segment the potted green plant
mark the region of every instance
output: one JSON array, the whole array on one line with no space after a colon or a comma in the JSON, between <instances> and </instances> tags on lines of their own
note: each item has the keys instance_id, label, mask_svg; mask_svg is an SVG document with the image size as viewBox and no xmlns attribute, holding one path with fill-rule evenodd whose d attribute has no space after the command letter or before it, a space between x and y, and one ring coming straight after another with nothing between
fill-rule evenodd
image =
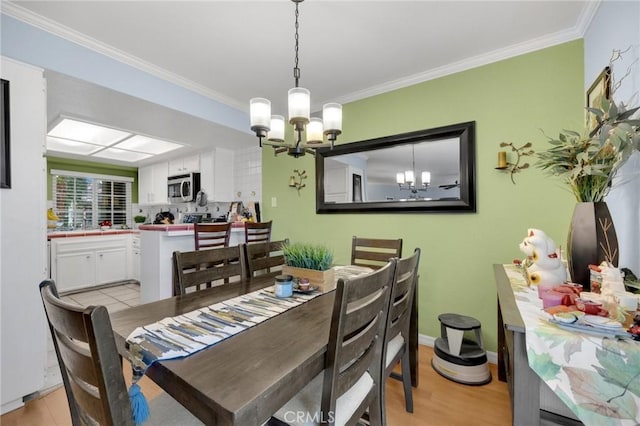
<instances>
[{"instance_id":1,"label":"potted green plant","mask_svg":"<svg viewBox=\"0 0 640 426\"><path fill-rule=\"evenodd\" d=\"M134 221L136 225L136 228L141 224L145 223L147 218L143 215L137 215L135 216L134 217Z\"/></svg>"},{"instance_id":2,"label":"potted green plant","mask_svg":"<svg viewBox=\"0 0 640 426\"><path fill-rule=\"evenodd\" d=\"M616 232L606 203L604 199L612 187L619 183L615 178L618 172L634 151L640 151L640 119L633 118L640 107L628 108L622 103L616 103L613 97L622 80L614 84L612 72L610 76L611 94L609 98L602 96L595 99L594 107L588 107L587 111L595 116L595 128L588 128L581 132L566 130L561 131L557 138L548 137L551 147L537 154L539 160L537 165L551 175L558 176L568 185L578 202L575 207L567 243L567 254L572 280L583 285L585 289L589 289L589 264L598 264L604 260L617 267L619 255Z\"/></svg>"},{"instance_id":3,"label":"potted green plant","mask_svg":"<svg viewBox=\"0 0 640 426\"><path fill-rule=\"evenodd\" d=\"M283 253L286 265L283 268L283 274L291 275L297 278L307 278L312 286L318 286L321 291L325 292L335 288L335 275L333 269L331 269L333 261L333 253L329 248L323 245L304 243L290 243L283 246Z\"/></svg>"}]
</instances>

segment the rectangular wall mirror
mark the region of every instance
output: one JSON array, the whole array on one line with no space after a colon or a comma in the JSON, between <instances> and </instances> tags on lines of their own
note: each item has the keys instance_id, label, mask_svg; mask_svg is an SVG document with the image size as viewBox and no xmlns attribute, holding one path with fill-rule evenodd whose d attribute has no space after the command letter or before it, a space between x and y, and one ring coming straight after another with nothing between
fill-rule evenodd
<instances>
[{"instance_id":1,"label":"rectangular wall mirror","mask_svg":"<svg viewBox=\"0 0 640 426\"><path fill-rule=\"evenodd\" d=\"M475 122L466 122L447 126L372 139L319 150L316 156L316 213L409 212L476 212L475 187Z\"/></svg>"}]
</instances>

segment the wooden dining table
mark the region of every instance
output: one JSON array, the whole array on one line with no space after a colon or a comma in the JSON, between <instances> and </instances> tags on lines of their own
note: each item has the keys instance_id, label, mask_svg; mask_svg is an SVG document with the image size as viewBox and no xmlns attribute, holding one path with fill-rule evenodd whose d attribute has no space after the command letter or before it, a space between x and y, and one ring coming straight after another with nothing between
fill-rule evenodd
<instances>
[{"instance_id":1,"label":"wooden dining table","mask_svg":"<svg viewBox=\"0 0 640 426\"><path fill-rule=\"evenodd\" d=\"M201 351L184 358L155 362L145 374L198 418L208 425L262 425L275 412L323 370L335 292L331 291L267 320ZM182 314L273 285L276 273L244 280L129 308L110 315L118 352L125 358L129 358L125 340L137 327ZM412 368L417 379L417 325L416 334Z\"/></svg>"}]
</instances>

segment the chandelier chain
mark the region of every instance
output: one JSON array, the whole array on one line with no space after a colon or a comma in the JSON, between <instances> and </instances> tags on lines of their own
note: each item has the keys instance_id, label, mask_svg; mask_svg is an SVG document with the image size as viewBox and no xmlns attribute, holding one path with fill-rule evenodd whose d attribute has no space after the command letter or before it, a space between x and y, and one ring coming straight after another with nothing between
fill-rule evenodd
<instances>
[{"instance_id":1,"label":"chandelier chain","mask_svg":"<svg viewBox=\"0 0 640 426\"><path fill-rule=\"evenodd\" d=\"M298 55L299 47L299 24L298 20L299 16L298 3L296 0L295 5L295 58L294 71L295 87L299 87L300 71L298 65L299 59Z\"/></svg>"}]
</instances>

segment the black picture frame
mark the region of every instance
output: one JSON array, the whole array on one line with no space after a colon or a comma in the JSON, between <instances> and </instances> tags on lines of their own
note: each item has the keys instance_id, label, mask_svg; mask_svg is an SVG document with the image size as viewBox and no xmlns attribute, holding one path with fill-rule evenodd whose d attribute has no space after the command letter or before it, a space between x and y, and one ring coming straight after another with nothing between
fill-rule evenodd
<instances>
[{"instance_id":1,"label":"black picture frame","mask_svg":"<svg viewBox=\"0 0 640 426\"><path fill-rule=\"evenodd\" d=\"M0 78L0 165L0 188L11 188L11 173L10 140L10 85L9 81Z\"/></svg>"},{"instance_id":2,"label":"black picture frame","mask_svg":"<svg viewBox=\"0 0 640 426\"><path fill-rule=\"evenodd\" d=\"M586 108L600 108L600 105L596 105L596 101L603 98L609 101L611 94L611 69L608 65L597 77L586 92ZM595 115L587 110L586 113L586 125L589 130L590 128L590 136L594 136L600 128L602 124L598 122Z\"/></svg>"},{"instance_id":3,"label":"black picture frame","mask_svg":"<svg viewBox=\"0 0 640 426\"><path fill-rule=\"evenodd\" d=\"M352 176L352 201L357 202L361 202L362 200L362 177L359 175L354 173Z\"/></svg>"}]
</instances>

